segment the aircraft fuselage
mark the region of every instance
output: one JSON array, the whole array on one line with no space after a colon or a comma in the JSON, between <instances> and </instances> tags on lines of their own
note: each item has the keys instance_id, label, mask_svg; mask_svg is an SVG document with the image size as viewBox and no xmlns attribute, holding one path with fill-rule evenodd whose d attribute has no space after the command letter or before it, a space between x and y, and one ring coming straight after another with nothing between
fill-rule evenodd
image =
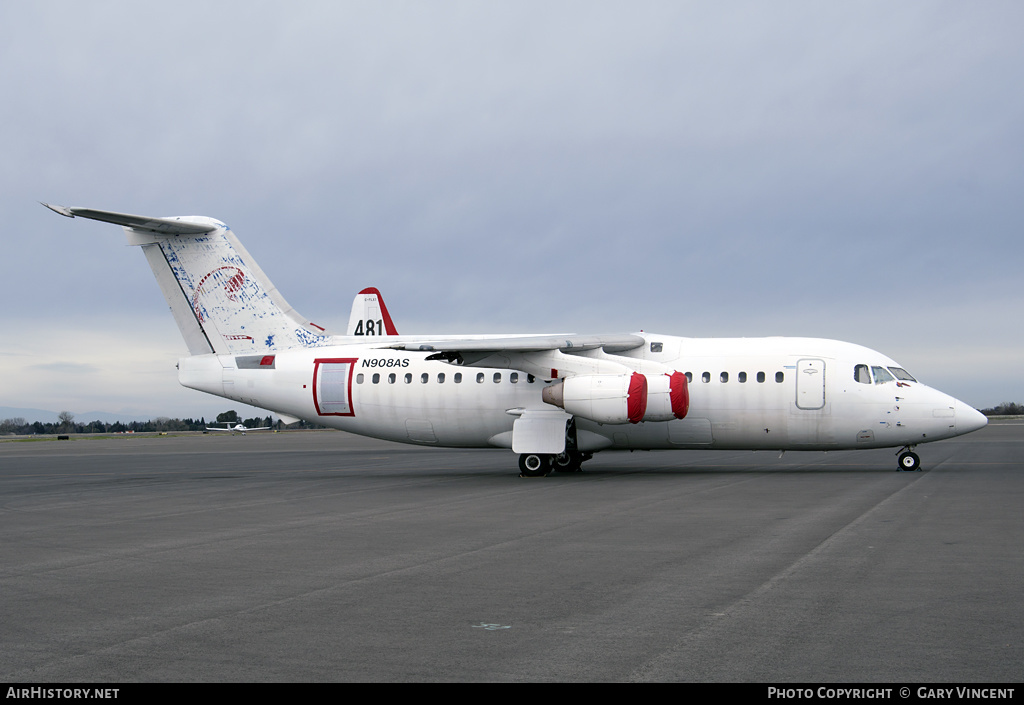
<instances>
[{"instance_id":1,"label":"aircraft fuselage","mask_svg":"<svg viewBox=\"0 0 1024 705\"><path fill-rule=\"evenodd\" d=\"M832 340L799 338L696 339L643 333L647 345L614 357L638 366L649 362L687 374L690 404L684 419L604 424L576 416L578 450L629 449L733 449L824 450L910 446L960 435L985 426L985 418L971 407L908 376L892 359L862 346ZM343 344L255 355L199 355L180 360L179 381L185 386L357 434L406 443L452 447L513 447L513 423L526 410L559 411L541 399L541 389L557 382L557 369L547 378L508 367L479 367L429 360L430 351L395 350L346 338Z\"/></svg>"}]
</instances>

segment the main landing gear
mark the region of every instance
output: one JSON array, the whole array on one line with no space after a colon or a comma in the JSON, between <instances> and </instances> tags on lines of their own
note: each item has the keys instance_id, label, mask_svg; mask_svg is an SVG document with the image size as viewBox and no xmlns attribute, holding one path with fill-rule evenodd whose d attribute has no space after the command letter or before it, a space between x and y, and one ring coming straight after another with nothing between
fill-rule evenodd
<instances>
[{"instance_id":1,"label":"main landing gear","mask_svg":"<svg viewBox=\"0 0 1024 705\"><path fill-rule=\"evenodd\" d=\"M545 477L553 471L562 472L580 472L583 462L593 457L593 453L583 453L575 451L567 451L557 455L545 454L521 454L518 459L522 477Z\"/></svg>"},{"instance_id":2,"label":"main landing gear","mask_svg":"<svg viewBox=\"0 0 1024 705\"><path fill-rule=\"evenodd\" d=\"M916 453L912 452L911 447L908 446L901 449L898 459L898 469L901 471L921 471L920 458Z\"/></svg>"},{"instance_id":3,"label":"main landing gear","mask_svg":"<svg viewBox=\"0 0 1024 705\"><path fill-rule=\"evenodd\" d=\"M548 475L552 470L552 456L547 454L537 454L530 453L519 455L519 465L522 477L540 477Z\"/></svg>"}]
</instances>

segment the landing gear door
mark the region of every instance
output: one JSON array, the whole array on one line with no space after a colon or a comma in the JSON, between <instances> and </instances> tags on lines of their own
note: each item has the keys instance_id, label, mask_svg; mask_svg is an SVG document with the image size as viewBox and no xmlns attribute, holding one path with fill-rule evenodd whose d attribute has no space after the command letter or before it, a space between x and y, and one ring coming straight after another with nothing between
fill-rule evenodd
<instances>
[{"instance_id":1,"label":"landing gear door","mask_svg":"<svg viewBox=\"0 0 1024 705\"><path fill-rule=\"evenodd\" d=\"M797 362L796 379L796 406L801 409L814 410L823 408L825 404L825 362L820 359L802 359Z\"/></svg>"},{"instance_id":2,"label":"landing gear door","mask_svg":"<svg viewBox=\"0 0 1024 705\"><path fill-rule=\"evenodd\" d=\"M513 424L512 450L516 453L536 453L558 455L566 450L566 428L571 416L557 409L547 410L530 409L524 412Z\"/></svg>"}]
</instances>

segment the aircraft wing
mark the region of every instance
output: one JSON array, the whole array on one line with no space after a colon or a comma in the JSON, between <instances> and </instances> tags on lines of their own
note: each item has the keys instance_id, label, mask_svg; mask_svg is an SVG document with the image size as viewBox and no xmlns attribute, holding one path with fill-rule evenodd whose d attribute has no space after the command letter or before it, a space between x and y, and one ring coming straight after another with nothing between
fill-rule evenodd
<instances>
[{"instance_id":1,"label":"aircraft wing","mask_svg":"<svg viewBox=\"0 0 1024 705\"><path fill-rule=\"evenodd\" d=\"M610 353L621 352L637 348L645 344L645 339L638 335L629 334L607 335L587 335L568 334L562 335L519 336L511 337L425 340L391 344L380 347L400 350L421 351L431 351L441 353L487 353L516 352L521 353L559 350L564 352L579 351L601 348Z\"/></svg>"},{"instance_id":2,"label":"aircraft wing","mask_svg":"<svg viewBox=\"0 0 1024 705\"><path fill-rule=\"evenodd\" d=\"M638 361L622 362L628 358L611 361L580 353L599 351L612 356L642 347L647 343L645 338L635 334L595 335L564 334L484 338L418 340L381 345L380 348L431 352L425 359L442 361L461 366L502 368L522 371L543 379L550 379L589 374L608 374L621 375L637 369Z\"/></svg>"}]
</instances>

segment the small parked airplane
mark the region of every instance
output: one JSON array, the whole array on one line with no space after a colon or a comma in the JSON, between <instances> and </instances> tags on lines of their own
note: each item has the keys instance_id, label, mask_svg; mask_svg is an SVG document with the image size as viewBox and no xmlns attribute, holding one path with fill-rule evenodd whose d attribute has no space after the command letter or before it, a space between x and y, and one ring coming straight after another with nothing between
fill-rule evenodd
<instances>
[{"instance_id":1,"label":"small parked airplane","mask_svg":"<svg viewBox=\"0 0 1024 705\"><path fill-rule=\"evenodd\" d=\"M233 436L236 432L240 432L243 436L248 431L253 431L268 430L272 427L247 428L241 422L233 426L228 423L225 428L217 427L206 427L206 431L227 431L232 433Z\"/></svg>"},{"instance_id":2,"label":"small parked airplane","mask_svg":"<svg viewBox=\"0 0 1024 705\"><path fill-rule=\"evenodd\" d=\"M64 216L87 218L124 226L130 244L141 246L192 355L178 361L178 380L184 386L276 412L287 423L303 419L358 434L400 442L434 446L507 448L518 454L523 476L543 476L554 470L575 471L598 450L675 449L828 450L894 447L902 470L920 469L916 445L965 434L985 426L988 420L971 406L919 382L893 360L871 349L839 341L809 338L695 339L642 332L616 335L424 336L399 335L377 289L365 289L356 296L346 335L335 335L301 316L287 303L225 223L201 216L158 218L42 204Z\"/></svg>"}]
</instances>

